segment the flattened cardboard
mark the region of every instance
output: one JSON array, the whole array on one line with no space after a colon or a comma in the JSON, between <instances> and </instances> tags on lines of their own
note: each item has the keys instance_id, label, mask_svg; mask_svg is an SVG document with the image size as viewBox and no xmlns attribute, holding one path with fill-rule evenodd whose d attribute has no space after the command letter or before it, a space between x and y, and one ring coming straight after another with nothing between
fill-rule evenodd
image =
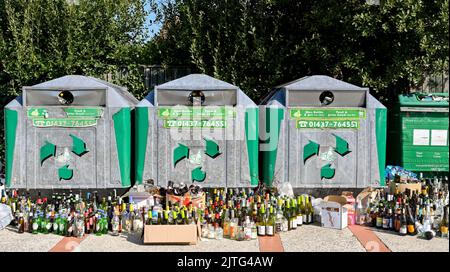
<instances>
[{"instance_id":1,"label":"flattened cardboard","mask_svg":"<svg viewBox=\"0 0 450 272\"><path fill-rule=\"evenodd\" d=\"M408 188L410 191L410 196L414 190L416 193L420 193L421 189L422 188L421 183L400 183L390 182L389 186L391 195L392 194L395 194L397 188L401 194L402 193L406 191Z\"/></svg>"}]
</instances>

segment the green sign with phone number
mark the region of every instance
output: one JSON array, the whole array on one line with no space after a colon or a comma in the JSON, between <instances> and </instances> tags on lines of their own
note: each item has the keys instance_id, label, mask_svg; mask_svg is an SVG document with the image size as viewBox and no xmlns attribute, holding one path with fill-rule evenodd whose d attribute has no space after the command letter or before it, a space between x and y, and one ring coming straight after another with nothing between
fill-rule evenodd
<instances>
[{"instance_id":1,"label":"green sign with phone number","mask_svg":"<svg viewBox=\"0 0 450 272\"><path fill-rule=\"evenodd\" d=\"M348 121L336 120L319 121L315 120L306 121L304 120L297 120L296 123L296 128L300 129L307 128L320 128L318 129L327 128L335 128L340 129L338 128L347 129L355 129L359 128L359 121L357 120Z\"/></svg>"},{"instance_id":2,"label":"green sign with phone number","mask_svg":"<svg viewBox=\"0 0 450 272\"><path fill-rule=\"evenodd\" d=\"M227 124L226 120L164 120L164 128L226 128Z\"/></svg>"},{"instance_id":3,"label":"green sign with phone number","mask_svg":"<svg viewBox=\"0 0 450 272\"><path fill-rule=\"evenodd\" d=\"M208 107L182 107L178 108L174 107L172 108L165 108L163 107L158 109L158 116L161 118L182 118L180 119L187 118L221 118L219 119L228 118L236 118L236 111L231 107L214 107L210 106Z\"/></svg>"},{"instance_id":4,"label":"green sign with phone number","mask_svg":"<svg viewBox=\"0 0 450 272\"><path fill-rule=\"evenodd\" d=\"M90 119L86 118L80 119L58 118L49 118L47 119L33 119L33 126L38 127L88 127L97 125L97 119Z\"/></svg>"},{"instance_id":5,"label":"green sign with phone number","mask_svg":"<svg viewBox=\"0 0 450 272\"><path fill-rule=\"evenodd\" d=\"M323 120L345 120L366 119L366 111L363 109L354 109L348 108L350 109L342 108L337 109L335 108L331 109L315 108L291 108L290 111L290 119L300 119Z\"/></svg>"}]
</instances>

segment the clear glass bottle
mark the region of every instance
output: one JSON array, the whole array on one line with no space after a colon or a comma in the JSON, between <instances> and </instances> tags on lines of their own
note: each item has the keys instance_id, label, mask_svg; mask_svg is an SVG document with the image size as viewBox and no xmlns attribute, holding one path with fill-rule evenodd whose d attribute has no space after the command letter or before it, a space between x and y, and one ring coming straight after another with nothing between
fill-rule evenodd
<instances>
[{"instance_id":1,"label":"clear glass bottle","mask_svg":"<svg viewBox=\"0 0 450 272\"><path fill-rule=\"evenodd\" d=\"M215 235L215 239L218 240L222 240L223 238L223 230L219 225L218 223L215 223L214 233Z\"/></svg>"},{"instance_id":2,"label":"clear glass bottle","mask_svg":"<svg viewBox=\"0 0 450 272\"><path fill-rule=\"evenodd\" d=\"M120 219L118 213L119 212L115 212L112 220L112 234L113 236L117 236L119 235L119 231Z\"/></svg>"}]
</instances>

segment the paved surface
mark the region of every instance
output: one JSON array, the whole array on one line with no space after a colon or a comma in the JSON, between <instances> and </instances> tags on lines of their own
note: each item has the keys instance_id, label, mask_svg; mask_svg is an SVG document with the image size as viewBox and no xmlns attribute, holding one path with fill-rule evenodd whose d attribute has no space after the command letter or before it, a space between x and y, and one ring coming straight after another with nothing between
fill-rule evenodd
<instances>
[{"instance_id":1,"label":"paved surface","mask_svg":"<svg viewBox=\"0 0 450 272\"><path fill-rule=\"evenodd\" d=\"M5 229L0 231L0 251L28 252L46 252L50 250L53 246L59 242L63 237L51 234L36 234L36 235L29 233L18 234L16 229L8 227Z\"/></svg>"},{"instance_id":2,"label":"paved surface","mask_svg":"<svg viewBox=\"0 0 450 272\"><path fill-rule=\"evenodd\" d=\"M366 251L349 229L338 230L325 228L317 225L304 225L296 230L283 233L280 235L285 252L315 252L319 251L326 252L362 252Z\"/></svg>"},{"instance_id":3,"label":"paved surface","mask_svg":"<svg viewBox=\"0 0 450 272\"><path fill-rule=\"evenodd\" d=\"M348 226L348 228L358 240L368 253L369 252L391 252L391 251L376 234L371 228L363 226L357 225L350 225L352 226Z\"/></svg>"},{"instance_id":4,"label":"paved surface","mask_svg":"<svg viewBox=\"0 0 450 272\"><path fill-rule=\"evenodd\" d=\"M17 252L28 251L58 251L105 252L109 251L122 252L134 252L138 251L151 252L206 252L210 251L229 252L252 252L267 251L271 244L278 247L275 251L306 252L322 251L335 252L360 252L371 251L371 248L365 248L360 240L349 228L338 230L323 228L317 225L304 225L296 230L283 233L269 240L235 241L227 239L219 240L207 240L199 241L197 245L143 245L140 239L140 234L129 235L123 234L117 237L106 235L101 236L87 235L82 239L66 238L51 234L39 234L35 235L27 233L18 234L16 230L11 228L0 231L0 251L13 251ZM449 252L449 239L435 238L430 241L424 240L417 237L407 236L403 237L391 232L386 232L371 228L367 228L371 235L376 235L383 244L391 251L438 251Z\"/></svg>"},{"instance_id":5,"label":"paved surface","mask_svg":"<svg viewBox=\"0 0 450 272\"><path fill-rule=\"evenodd\" d=\"M220 240L215 240L203 239L202 241L198 241L197 245L145 245L141 242L139 234L131 235L123 234L122 236L116 237L110 235L98 236L88 235L76 250L77 251L87 252L92 251L108 251L131 252L135 251L156 252L203 252L218 251L220 252L239 251L259 252L258 240L246 241L241 241L239 242L227 239Z\"/></svg>"},{"instance_id":6,"label":"paved surface","mask_svg":"<svg viewBox=\"0 0 450 272\"><path fill-rule=\"evenodd\" d=\"M431 240L422 239L416 236L400 236L396 233L375 229L373 230L376 234L383 242L388 248L394 252L449 252L449 240L445 238L436 237Z\"/></svg>"}]
</instances>

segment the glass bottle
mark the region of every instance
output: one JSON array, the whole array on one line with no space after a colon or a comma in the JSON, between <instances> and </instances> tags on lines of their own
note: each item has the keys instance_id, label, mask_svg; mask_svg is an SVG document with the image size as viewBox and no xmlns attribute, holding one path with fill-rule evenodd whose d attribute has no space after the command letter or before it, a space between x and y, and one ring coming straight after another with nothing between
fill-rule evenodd
<instances>
[{"instance_id":1,"label":"glass bottle","mask_svg":"<svg viewBox=\"0 0 450 272\"><path fill-rule=\"evenodd\" d=\"M23 212L19 213L18 224L18 233L24 233L25 231L25 221L23 213L21 213Z\"/></svg>"},{"instance_id":2,"label":"glass bottle","mask_svg":"<svg viewBox=\"0 0 450 272\"><path fill-rule=\"evenodd\" d=\"M265 236L266 234L266 222L265 218L264 205L262 205L259 212L257 219L257 224L256 222L257 228L257 235L260 236Z\"/></svg>"},{"instance_id":3,"label":"glass bottle","mask_svg":"<svg viewBox=\"0 0 450 272\"><path fill-rule=\"evenodd\" d=\"M119 230L120 220L118 212L116 211L113 216L112 223L112 235L114 236L118 236L119 234Z\"/></svg>"},{"instance_id":4,"label":"glass bottle","mask_svg":"<svg viewBox=\"0 0 450 272\"><path fill-rule=\"evenodd\" d=\"M273 209L273 205L272 207L271 205L268 211L267 221L266 226L266 235L269 236L274 236L276 227L276 223L275 216Z\"/></svg>"}]
</instances>

